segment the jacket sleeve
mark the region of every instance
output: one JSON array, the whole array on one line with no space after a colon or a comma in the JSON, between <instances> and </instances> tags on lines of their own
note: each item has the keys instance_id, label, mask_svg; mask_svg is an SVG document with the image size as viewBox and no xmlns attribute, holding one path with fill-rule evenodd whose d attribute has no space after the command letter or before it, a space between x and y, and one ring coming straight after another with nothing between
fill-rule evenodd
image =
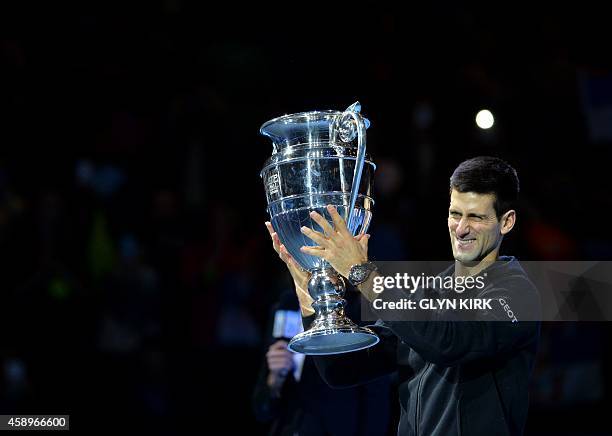
<instances>
[{"instance_id":1,"label":"jacket sleeve","mask_svg":"<svg viewBox=\"0 0 612 436\"><path fill-rule=\"evenodd\" d=\"M253 412L257 420L261 422L266 422L277 418L279 413L279 399L272 397L270 389L267 384L268 369L266 361L264 356L264 360L261 366L251 399Z\"/></svg>"},{"instance_id":2,"label":"jacket sleeve","mask_svg":"<svg viewBox=\"0 0 612 436\"><path fill-rule=\"evenodd\" d=\"M269 346L275 341L272 334L274 314L279 307L278 302L271 307L267 322L266 331L265 346L263 352L260 368L251 398L251 404L253 412L257 420L261 422L266 422L277 418L280 412L280 399L272 397L272 393L267 383L267 379L269 372L265 354Z\"/></svg>"},{"instance_id":3,"label":"jacket sleeve","mask_svg":"<svg viewBox=\"0 0 612 436\"><path fill-rule=\"evenodd\" d=\"M381 341L376 345L364 350L354 352L323 356L312 356L317 369L323 380L332 388L346 388L368 383L391 373L396 370L397 338L385 328L380 333L376 331ZM302 319L306 331L314 319L314 315Z\"/></svg>"},{"instance_id":4,"label":"jacket sleeve","mask_svg":"<svg viewBox=\"0 0 612 436\"><path fill-rule=\"evenodd\" d=\"M477 298L491 298L491 310L479 311L475 321L450 320L448 312L422 310L416 321L405 320L393 321L384 321L384 325L390 329L402 342L408 345L426 360L442 366L452 366L480 359L487 359L509 354L527 346L537 340L539 333L539 322L535 321L539 312L540 304L538 292L529 280L520 276L514 276L479 294ZM411 296L405 292L393 289L394 298L401 297L415 299L426 298L424 293L417 293ZM533 321L520 321L525 319Z\"/></svg>"}]
</instances>

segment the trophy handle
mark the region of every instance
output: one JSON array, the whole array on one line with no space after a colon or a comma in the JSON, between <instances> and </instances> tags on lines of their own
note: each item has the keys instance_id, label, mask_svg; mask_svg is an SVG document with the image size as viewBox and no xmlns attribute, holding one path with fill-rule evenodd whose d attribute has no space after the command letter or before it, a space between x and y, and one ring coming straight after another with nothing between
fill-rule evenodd
<instances>
[{"instance_id":1,"label":"trophy handle","mask_svg":"<svg viewBox=\"0 0 612 436\"><path fill-rule=\"evenodd\" d=\"M359 191L361 177L365 160L366 148L366 130L369 125L369 121L360 115L361 106L359 102L356 102L348 107L339 118L337 128L341 139L345 142L351 142L357 135L358 143L358 148L353 177L348 216L346 221L349 231L352 227L352 222L354 214L355 205Z\"/></svg>"}]
</instances>

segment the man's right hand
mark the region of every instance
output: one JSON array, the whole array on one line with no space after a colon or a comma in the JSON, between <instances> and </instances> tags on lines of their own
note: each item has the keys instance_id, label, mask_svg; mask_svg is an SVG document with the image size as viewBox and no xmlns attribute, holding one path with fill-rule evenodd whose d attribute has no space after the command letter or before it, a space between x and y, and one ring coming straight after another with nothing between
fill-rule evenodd
<instances>
[{"instance_id":1,"label":"man's right hand","mask_svg":"<svg viewBox=\"0 0 612 436\"><path fill-rule=\"evenodd\" d=\"M280 240L277 234L274 230L270 222L266 222L265 224L272 240L274 250L275 250L281 259L286 264L295 284L297 297L300 304L302 315L306 317L315 313L312 307L313 298L308 294L308 282L310 278L310 274L308 271L304 271L290 254Z\"/></svg>"}]
</instances>

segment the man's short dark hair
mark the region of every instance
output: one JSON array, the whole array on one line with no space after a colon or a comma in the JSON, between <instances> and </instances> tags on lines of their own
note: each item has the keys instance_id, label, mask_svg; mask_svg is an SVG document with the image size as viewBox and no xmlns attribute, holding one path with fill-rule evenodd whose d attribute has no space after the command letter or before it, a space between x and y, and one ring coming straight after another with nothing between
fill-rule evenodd
<instances>
[{"instance_id":1,"label":"man's short dark hair","mask_svg":"<svg viewBox=\"0 0 612 436\"><path fill-rule=\"evenodd\" d=\"M498 218L511 209L515 208L518 199L519 187L519 181L516 170L506 162L499 158L487 156L480 156L462 162L455 170L450 179L450 193L454 189L462 193L471 192L482 194L495 194L494 208Z\"/></svg>"}]
</instances>

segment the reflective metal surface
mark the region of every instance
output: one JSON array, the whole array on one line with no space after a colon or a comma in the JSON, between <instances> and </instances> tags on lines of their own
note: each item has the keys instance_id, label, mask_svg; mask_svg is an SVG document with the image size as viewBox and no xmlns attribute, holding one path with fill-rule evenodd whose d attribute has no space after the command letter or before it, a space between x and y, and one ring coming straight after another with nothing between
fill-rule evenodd
<instances>
[{"instance_id":1,"label":"reflective metal surface","mask_svg":"<svg viewBox=\"0 0 612 436\"><path fill-rule=\"evenodd\" d=\"M288 346L291 350L308 354L333 354L359 350L374 345L379 339L371 330L357 326L344 315L344 301L342 297L345 289L343 279L324 260L302 253L299 247L317 245L299 231L303 225L318 231L323 231L310 217L309 213L314 210L331 220L324 206L334 204L345 219L353 235L364 233L370 224L373 201L370 196L375 165L366 155L366 130L370 122L361 116L359 103L355 103L345 111L315 111L282 116L266 122L259 131L273 141L273 154L264 165L261 174L264 183L272 225L289 252L300 265L312 273L308 291L314 300L313 306L316 316L311 328L293 338Z\"/></svg>"}]
</instances>

